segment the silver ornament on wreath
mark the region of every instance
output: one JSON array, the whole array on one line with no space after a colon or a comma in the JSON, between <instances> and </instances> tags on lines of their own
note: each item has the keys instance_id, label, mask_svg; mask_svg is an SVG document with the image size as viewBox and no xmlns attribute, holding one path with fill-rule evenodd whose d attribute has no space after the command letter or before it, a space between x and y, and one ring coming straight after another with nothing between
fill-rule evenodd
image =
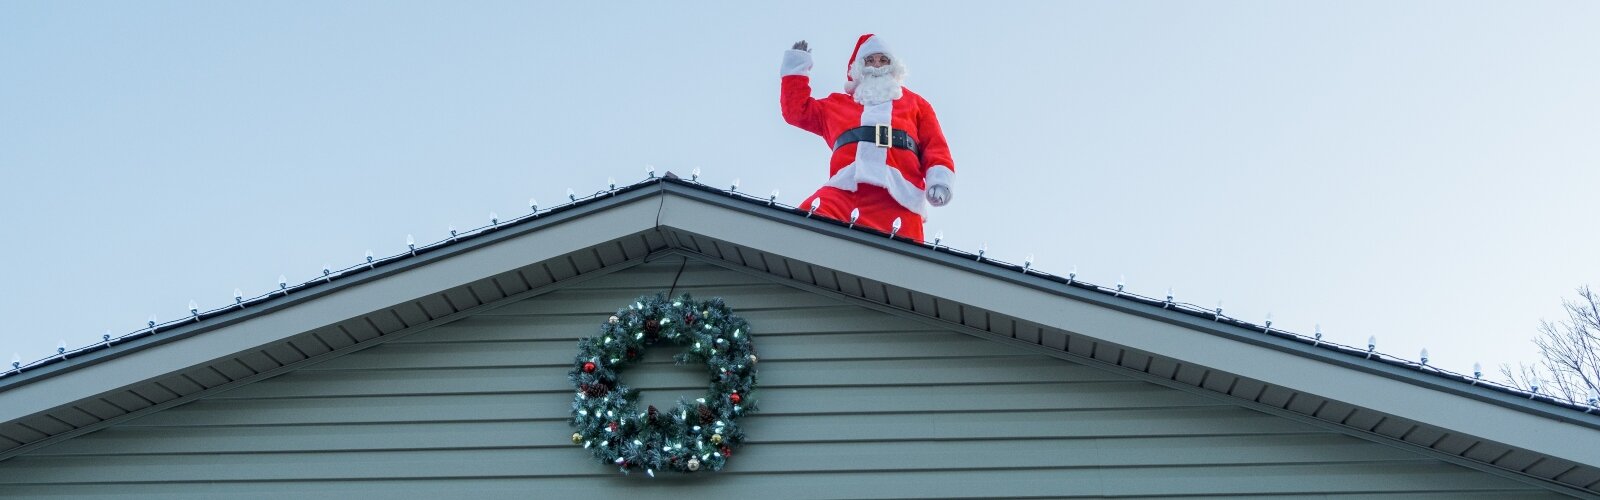
<instances>
[{"instance_id":1,"label":"silver ornament on wreath","mask_svg":"<svg viewBox=\"0 0 1600 500\"><path fill-rule=\"evenodd\" d=\"M636 299L600 324L600 334L580 340L570 377L575 389L570 423L578 430L572 436L574 444L588 450L600 463L618 468L624 473L641 469L653 477L657 471L697 472L722 470L734 449L746 440L735 420L756 410L753 392L756 388L756 354L750 339L750 324L733 314L721 298L695 302L687 293L673 300L659 294ZM638 392L621 381L621 374L630 363L641 359L645 349L663 342L684 349L674 357L678 364L704 363L710 383L704 398L680 399L671 411L653 407L641 411L636 404Z\"/></svg>"}]
</instances>

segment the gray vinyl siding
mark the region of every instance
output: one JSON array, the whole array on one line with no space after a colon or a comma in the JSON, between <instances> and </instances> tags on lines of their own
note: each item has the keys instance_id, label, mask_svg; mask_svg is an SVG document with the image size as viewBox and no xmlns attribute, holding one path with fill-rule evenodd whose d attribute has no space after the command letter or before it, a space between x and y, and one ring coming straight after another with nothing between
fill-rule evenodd
<instances>
[{"instance_id":1,"label":"gray vinyl siding","mask_svg":"<svg viewBox=\"0 0 1600 500\"><path fill-rule=\"evenodd\" d=\"M705 264L672 257L512 304L0 461L0 497L215 498L219 497L382 498L838 497L843 498L955 497L1200 496L1277 498L1345 494L1337 498L1529 498L1555 495L1528 484L1439 461L1404 447L1381 444L1014 346L940 328ZM677 290L705 298L720 296L752 324L761 361L760 413L742 420L749 438L721 474L621 476L571 444L567 418L572 389L565 378L578 338L591 335L608 314L642 294L665 290L677 279ZM691 369L670 366L671 347L661 346L626 375L626 382L644 390L644 401L665 405L676 396L698 397L707 382Z\"/></svg>"}]
</instances>

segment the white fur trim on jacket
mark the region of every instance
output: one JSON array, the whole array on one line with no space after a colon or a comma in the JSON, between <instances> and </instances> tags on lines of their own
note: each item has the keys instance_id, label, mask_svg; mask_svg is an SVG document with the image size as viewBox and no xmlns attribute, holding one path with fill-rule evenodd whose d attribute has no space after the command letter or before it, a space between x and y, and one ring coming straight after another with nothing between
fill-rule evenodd
<instances>
[{"instance_id":1,"label":"white fur trim on jacket","mask_svg":"<svg viewBox=\"0 0 1600 500\"><path fill-rule=\"evenodd\" d=\"M808 76L813 66L813 61L811 53L801 50L792 49L785 52L780 70L780 76L791 76L795 75Z\"/></svg>"},{"instance_id":2,"label":"white fur trim on jacket","mask_svg":"<svg viewBox=\"0 0 1600 500\"><path fill-rule=\"evenodd\" d=\"M949 189L953 192L953 170L946 166L942 165L934 165L927 170L925 176L925 185L930 188L934 186L943 186Z\"/></svg>"}]
</instances>

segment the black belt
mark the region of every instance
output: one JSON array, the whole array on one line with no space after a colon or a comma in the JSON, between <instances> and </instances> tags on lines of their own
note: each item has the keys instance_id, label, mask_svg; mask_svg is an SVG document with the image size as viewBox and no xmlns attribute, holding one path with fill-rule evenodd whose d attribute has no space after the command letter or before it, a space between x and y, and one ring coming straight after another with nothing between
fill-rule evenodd
<instances>
[{"instance_id":1,"label":"black belt","mask_svg":"<svg viewBox=\"0 0 1600 500\"><path fill-rule=\"evenodd\" d=\"M888 125L876 125L859 127L848 130L839 135L833 146L836 150L848 144L858 142L870 142L879 147L893 147L908 150L920 156L920 151L916 142L905 130L893 129Z\"/></svg>"}]
</instances>

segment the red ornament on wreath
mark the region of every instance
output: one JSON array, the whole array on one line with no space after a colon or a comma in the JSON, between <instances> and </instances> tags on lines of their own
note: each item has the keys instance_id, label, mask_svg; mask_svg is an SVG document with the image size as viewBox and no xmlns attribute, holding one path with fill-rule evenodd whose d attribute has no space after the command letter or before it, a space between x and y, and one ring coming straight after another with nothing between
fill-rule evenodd
<instances>
[{"instance_id":1,"label":"red ornament on wreath","mask_svg":"<svg viewBox=\"0 0 1600 500\"><path fill-rule=\"evenodd\" d=\"M735 404L741 403L741 397L736 391L731 393L730 397L730 401Z\"/></svg>"},{"instance_id":2,"label":"red ornament on wreath","mask_svg":"<svg viewBox=\"0 0 1600 500\"><path fill-rule=\"evenodd\" d=\"M585 362L582 367L583 371L586 373L592 373L596 370L596 365L592 362Z\"/></svg>"}]
</instances>

